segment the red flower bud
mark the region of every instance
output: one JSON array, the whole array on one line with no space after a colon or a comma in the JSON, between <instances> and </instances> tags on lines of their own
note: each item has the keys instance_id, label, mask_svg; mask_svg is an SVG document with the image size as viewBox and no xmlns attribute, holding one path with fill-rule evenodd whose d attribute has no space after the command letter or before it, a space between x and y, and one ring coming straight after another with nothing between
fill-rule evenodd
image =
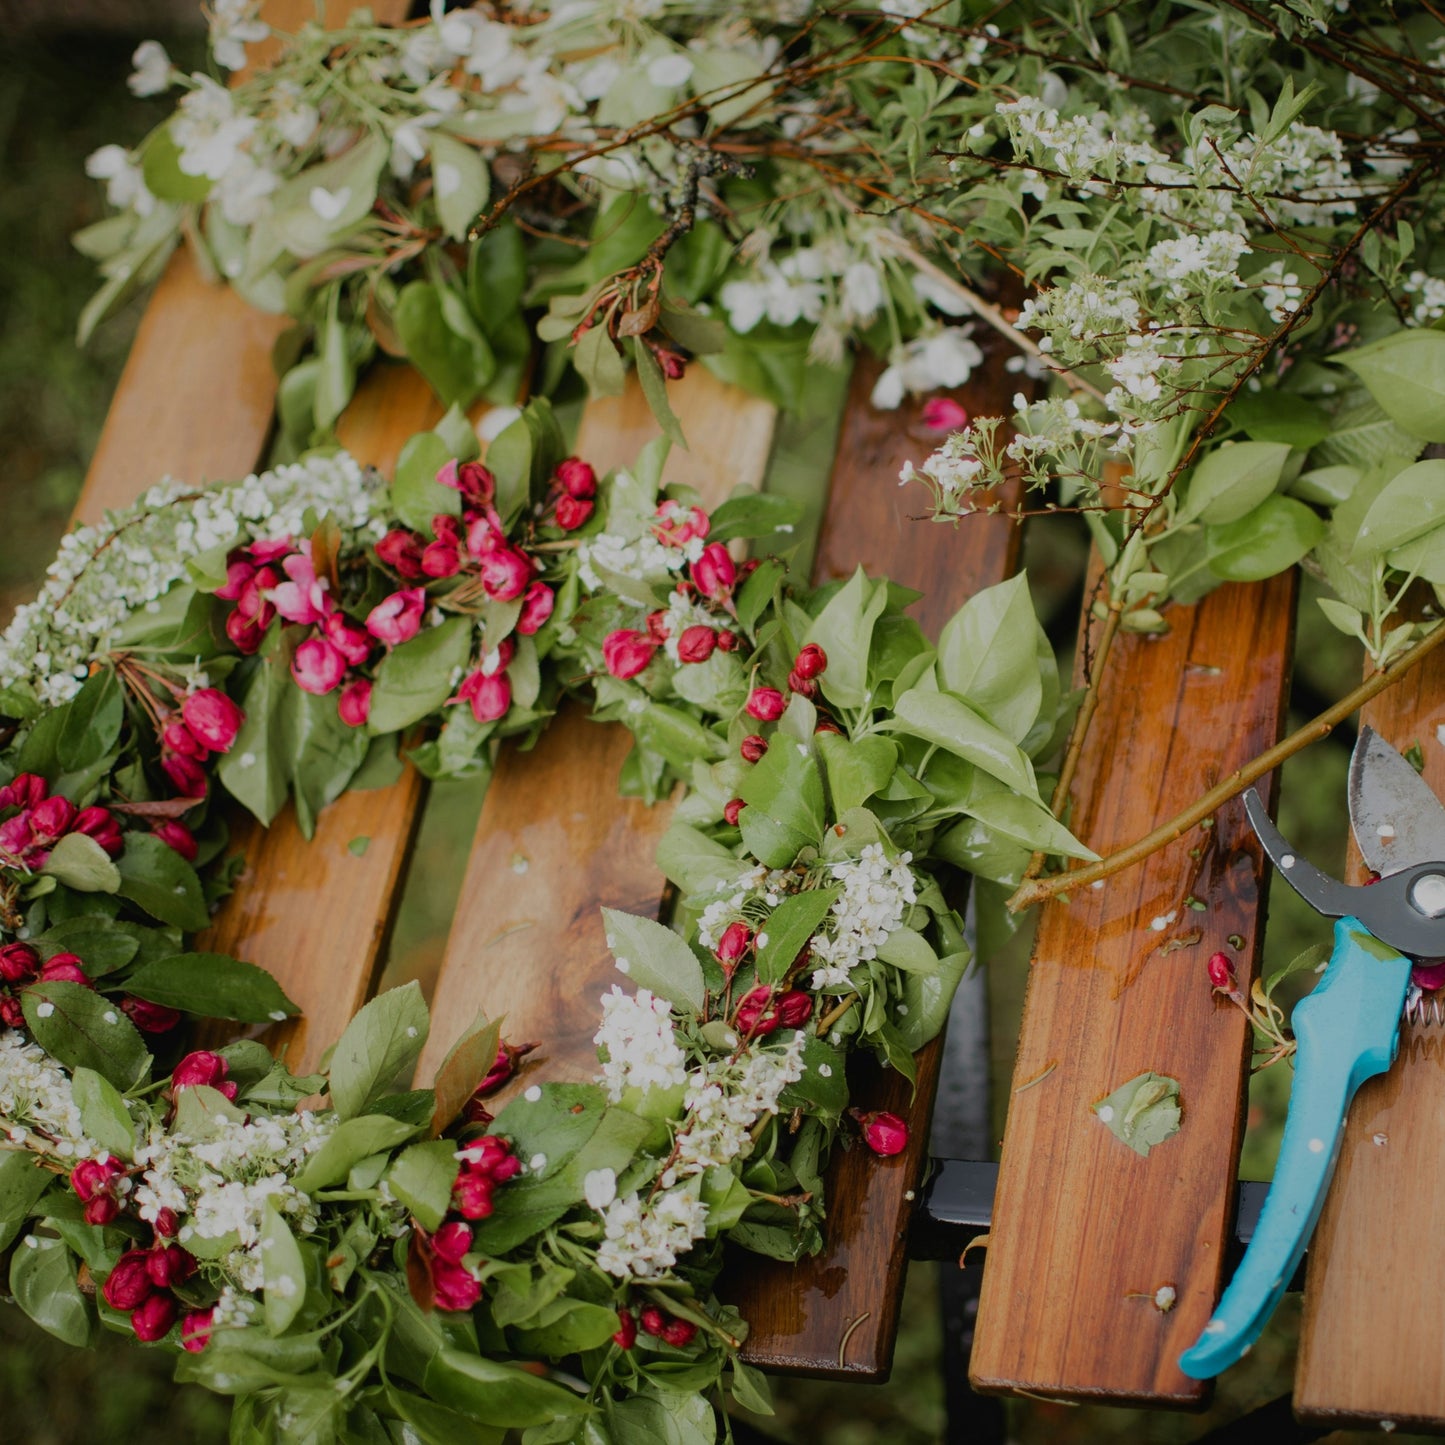
<instances>
[{"instance_id":1,"label":"red flower bud","mask_svg":"<svg viewBox=\"0 0 1445 1445\"><path fill-rule=\"evenodd\" d=\"M0 1022L4 1023L6 1027L13 1029L21 1029L26 1026L22 1007L18 999L8 995L0 995Z\"/></svg>"},{"instance_id":2,"label":"red flower bud","mask_svg":"<svg viewBox=\"0 0 1445 1445\"><path fill-rule=\"evenodd\" d=\"M781 717L787 706L786 699L780 690L768 687L757 687L752 690L748 697L745 711L757 721L769 722L775 721Z\"/></svg>"},{"instance_id":3,"label":"red flower bud","mask_svg":"<svg viewBox=\"0 0 1445 1445\"><path fill-rule=\"evenodd\" d=\"M45 779L37 774L23 773L18 775L8 784L0 788L0 810L12 807L24 809L32 809L45 798L48 790Z\"/></svg>"},{"instance_id":4,"label":"red flower bud","mask_svg":"<svg viewBox=\"0 0 1445 1445\"><path fill-rule=\"evenodd\" d=\"M504 1182L514 1176L520 1167L520 1163L511 1152L510 1145L505 1138L495 1135L486 1135L468 1144L462 1152L464 1165L468 1172L484 1176L496 1182Z\"/></svg>"},{"instance_id":5,"label":"red flower bud","mask_svg":"<svg viewBox=\"0 0 1445 1445\"><path fill-rule=\"evenodd\" d=\"M167 1293L158 1293L150 1296L131 1314L131 1322L138 1340L148 1343L160 1340L168 1333L179 1315L179 1306L174 1296Z\"/></svg>"},{"instance_id":6,"label":"red flower bud","mask_svg":"<svg viewBox=\"0 0 1445 1445\"><path fill-rule=\"evenodd\" d=\"M258 651L264 638L265 625L237 610L229 613L225 620L225 631L229 640L242 655L250 656Z\"/></svg>"},{"instance_id":7,"label":"red flower bud","mask_svg":"<svg viewBox=\"0 0 1445 1445\"><path fill-rule=\"evenodd\" d=\"M767 986L759 986L744 996L737 1009L737 1026L744 1033L766 1035L781 1027L799 1028L812 1015L813 1001L810 995L795 989L774 997Z\"/></svg>"},{"instance_id":8,"label":"red flower bud","mask_svg":"<svg viewBox=\"0 0 1445 1445\"><path fill-rule=\"evenodd\" d=\"M365 628L371 635L389 647L395 647L415 636L420 629L426 602L426 594L421 587L396 591L372 608L366 619ZM332 687L340 681L339 673Z\"/></svg>"},{"instance_id":9,"label":"red flower bud","mask_svg":"<svg viewBox=\"0 0 1445 1445\"><path fill-rule=\"evenodd\" d=\"M434 1302L438 1309L455 1312L467 1311L473 1308L482 1297L482 1286L465 1266L439 1258L433 1265Z\"/></svg>"},{"instance_id":10,"label":"red flower bud","mask_svg":"<svg viewBox=\"0 0 1445 1445\"><path fill-rule=\"evenodd\" d=\"M686 358L681 354L671 349L659 346L655 346L651 348L666 380L678 380L686 373Z\"/></svg>"},{"instance_id":11,"label":"red flower bud","mask_svg":"<svg viewBox=\"0 0 1445 1445\"><path fill-rule=\"evenodd\" d=\"M82 968L82 962L78 956L70 953L60 953L53 956L42 964L40 975L40 982L64 981L90 987L90 981Z\"/></svg>"},{"instance_id":12,"label":"red flower bud","mask_svg":"<svg viewBox=\"0 0 1445 1445\"><path fill-rule=\"evenodd\" d=\"M1231 959L1224 952L1216 952L1208 958L1207 968L1210 981L1215 988L1228 990L1235 985L1235 968Z\"/></svg>"},{"instance_id":13,"label":"red flower bud","mask_svg":"<svg viewBox=\"0 0 1445 1445\"><path fill-rule=\"evenodd\" d=\"M31 810L29 820L31 829L37 842L57 839L69 831L78 813L75 805L62 796L56 795L44 799Z\"/></svg>"},{"instance_id":14,"label":"red flower bud","mask_svg":"<svg viewBox=\"0 0 1445 1445\"><path fill-rule=\"evenodd\" d=\"M439 484L460 492L470 501L478 505L490 505L495 489L494 475L481 463L474 461L459 464L453 460L446 463L437 473L435 479Z\"/></svg>"},{"instance_id":15,"label":"red flower bud","mask_svg":"<svg viewBox=\"0 0 1445 1445\"><path fill-rule=\"evenodd\" d=\"M322 636L313 636L299 645L292 659L291 670L293 678L302 690L313 695L326 695L335 690L341 683L346 670L345 658L335 644Z\"/></svg>"},{"instance_id":16,"label":"red flower bud","mask_svg":"<svg viewBox=\"0 0 1445 1445\"><path fill-rule=\"evenodd\" d=\"M545 624L552 614L555 606L555 592L543 582L535 581L530 584L524 597L522 608L515 629L522 635L533 635Z\"/></svg>"},{"instance_id":17,"label":"red flower bud","mask_svg":"<svg viewBox=\"0 0 1445 1445\"><path fill-rule=\"evenodd\" d=\"M682 633L678 642L678 656L682 663L695 664L705 662L712 654L716 645L716 633L709 627L700 624L688 627Z\"/></svg>"},{"instance_id":18,"label":"red flower bud","mask_svg":"<svg viewBox=\"0 0 1445 1445\"><path fill-rule=\"evenodd\" d=\"M486 1218L493 1212L492 1194L493 1182L489 1174L464 1171L458 1177L453 1187L452 1197L455 1208L465 1219L474 1220Z\"/></svg>"},{"instance_id":19,"label":"red flower bud","mask_svg":"<svg viewBox=\"0 0 1445 1445\"><path fill-rule=\"evenodd\" d=\"M723 812L724 821L730 826L738 826L741 812L745 804L741 798L732 798L724 805Z\"/></svg>"},{"instance_id":20,"label":"red flower bud","mask_svg":"<svg viewBox=\"0 0 1445 1445\"><path fill-rule=\"evenodd\" d=\"M408 531L397 529L390 532L376 544L376 552L379 559L406 580L415 580L424 575L422 568L422 547L414 534Z\"/></svg>"},{"instance_id":21,"label":"red flower bud","mask_svg":"<svg viewBox=\"0 0 1445 1445\"><path fill-rule=\"evenodd\" d=\"M40 964L39 953L28 944L17 942L0 946L0 980L9 983L21 983L29 981L38 975Z\"/></svg>"},{"instance_id":22,"label":"red flower bud","mask_svg":"<svg viewBox=\"0 0 1445 1445\"><path fill-rule=\"evenodd\" d=\"M184 1349L189 1352L201 1352L209 1342L211 1336L213 1320L213 1308L189 1312L184 1316L181 1326L181 1342Z\"/></svg>"},{"instance_id":23,"label":"red flower bud","mask_svg":"<svg viewBox=\"0 0 1445 1445\"><path fill-rule=\"evenodd\" d=\"M801 649L794 662L793 671L800 677L806 679L816 678L826 671L828 661L824 649L815 643L809 643Z\"/></svg>"},{"instance_id":24,"label":"red flower bud","mask_svg":"<svg viewBox=\"0 0 1445 1445\"><path fill-rule=\"evenodd\" d=\"M685 547L689 541L705 538L710 529L710 518L704 510L672 499L665 499L656 508L652 531L657 540L665 545L680 548Z\"/></svg>"},{"instance_id":25,"label":"red flower bud","mask_svg":"<svg viewBox=\"0 0 1445 1445\"><path fill-rule=\"evenodd\" d=\"M342 654L349 666L358 667L364 665L370 656L373 645L370 635L360 626L353 622L341 611L337 610L328 615L323 625L326 636Z\"/></svg>"},{"instance_id":26,"label":"red flower bud","mask_svg":"<svg viewBox=\"0 0 1445 1445\"><path fill-rule=\"evenodd\" d=\"M737 580L737 570L725 546L719 543L714 543L707 546L700 557L691 565L691 577L701 594L716 603L729 597Z\"/></svg>"},{"instance_id":27,"label":"red flower bud","mask_svg":"<svg viewBox=\"0 0 1445 1445\"><path fill-rule=\"evenodd\" d=\"M176 1027L181 1020L181 1013L173 1008L130 996L121 998L120 1007L138 1029L147 1033L164 1033Z\"/></svg>"},{"instance_id":28,"label":"red flower bud","mask_svg":"<svg viewBox=\"0 0 1445 1445\"><path fill-rule=\"evenodd\" d=\"M225 1080L230 1068L227 1060L215 1053L208 1051L193 1051L182 1058L173 1070L171 1078L171 1089L173 1093L184 1087L205 1086L216 1088L230 1099L234 1099L237 1091L236 1083Z\"/></svg>"},{"instance_id":29,"label":"red flower bud","mask_svg":"<svg viewBox=\"0 0 1445 1445\"><path fill-rule=\"evenodd\" d=\"M178 1234L180 1226L178 1217L175 1211L169 1208L163 1207L157 1211L157 1216L153 1223L154 1234L159 1238L173 1238Z\"/></svg>"},{"instance_id":30,"label":"red flower bud","mask_svg":"<svg viewBox=\"0 0 1445 1445\"><path fill-rule=\"evenodd\" d=\"M112 858L118 857L124 849L124 841L119 823L109 811L103 807L93 805L80 811L73 822L71 831L81 833L90 837Z\"/></svg>"},{"instance_id":31,"label":"red flower bud","mask_svg":"<svg viewBox=\"0 0 1445 1445\"><path fill-rule=\"evenodd\" d=\"M198 742L209 751L224 753L230 749L245 718L243 710L221 691L214 688L205 688L187 696L182 703L181 710L184 723Z\"/></svg>"},{"instance_id":32,"label":"red flower bud","mask_svg":"<svg viewBox=\"0 0 1445 1445\"><path fill-rule=\"evenodd\" d=\"M178 820L164 819L152 823L152 832L188 862L194 862L198 853L197 841L189 828Z\"/></svg>"},{"instance_id":33,"label":"red flower bud","mask_svg":"<svg viewBox=\"0 0 1445 1445\"><path fill-rule=\"evenodd\" d=\"M459 1263L472 1247L473 1239L473 1230L459 1221L452 1221L442 1225L431 1239L432 1247L438 1256L452 1263Z\"/></svg>"},{"instance_id":34,"label":"red flower bud","mask_svg":"<svg viewBox=\"0 0 1445 1445\"><path fill-rule=\"evenodd\" d=\"M468 702L477 721L481 723L495 721L505 716L511 705L512 691L510 681L504 672L488 673L478 670L470 674L463 682L457 694L457 700Z\"/></svg>"},{"instance_id":35,"label":"red flower bud","mask_svg":"<svg viewBox=\"0 0 1445 1445\"><path fill-rule=\"evenodd\" d=\"M101 1289L105 1301L114 1309L121 1311L133 1310L154 1293L154 1284L150 1276L147 1263L150 1251L143 1249L130 1249L122 1254Z\"/></svg>"},{"instance_id":36,"label":"red flower bud","mask_svg":"<svg viewBox=\"0 0 1445 1445\"><path fill-rule=\"evenodd\" d=\"M192 758L179 755L162 756L161 767L180 796L190 798L203 798L207 790L207 781L204 771L199 762Z\"/></svg>"},{"instance_id":37,"label":"red flower bud","mask_svg":"<svg viewBox=\"0 0 1445 1445\"><path fill-rule=\"evenodd\" d=\"M593 497L596 492L596 475L592 466L582 459L575 457L567 457L556 468L555 477L560 486L570 497L581 500Z\"/></svg>"},{"instance_id":38,"label":"red flower bud","mask_svg":"<svg viewBox=\"0 0 1445 1445\"><path fill-rule=\"evenodd\" d=\"M825 717L819 717L814 730L815 734L829 733L841 736L842 730L832 719Z\"/></svg>"},{"instance_id":39,"label":"red flower bud","mask_svg":"<svg viewBox=\"0 0 1445 1445\"><path fill-rule=\"evenodd\" d=\"M930 398L924 403L920 413L920 421L924 428L933 431L944 432L958 430L968 424L968 414L960 403L950 397L936 396Z\"/></svg>"},{"instance_id":40,"label":"red flower bud","mask_svg":"<svg viewBox=\"0 0 1445 1445\"><path fill-rule=\"evenodd\" d=\"M679 1348L685 1347L692 1342L697 1332L697 1327L693 1323L675 1317L668 1322L661 1332L661 1338L668 1345Z\"/></svg>"},{"instance_id":41,"label":"red flower bud","mask_svg":"<svg viewBox=\"0 0 1445 1445\"><path fill-rule=\"evenodd\" d=\"M238 599L245 586L255 574L256 568L254 562L239 558L228 562L226 583L215 591L214 596L224 600L234 601Z\"/></svg>"},{"instance_id":42,"label":"red flower bud","mask_svg":"<svg viewBox=\"0 0 1445 1445\"><path fill-rule=\"evenodd\" d=\"M107 1195L115 1181L124 1175L124 1165L107 1154L103 1159L81 1161L71 1170L70 1181L71 1187L82 1202L89 1203L96 1198Z\"/></svg>"},{"instance_id":43,"label":"red flower bud","mask_svg":"<svg viewBox=\"0 0 1445 1445\"><path fill-rule=\"evenodd\" d=\"M187 1251L178 1245L165 1244L155 1247L147 1253L147 1271L155 1287L168 1289L184 1282L196 1272L196 1261Z\"/></svg>"},{"instance_id":44,"label":"red flower bud","mask_svg":"<svg viewBox=\"0 0 1445 1445\"><path fill-rule=\"evenodd\" d=\"M462 557L460 545L455 539L441 539L428 544L422 551L420 567L423 574L434 579L450 578L462 569Z\"/></svg>"},{"instance_id":45,"label":"red flower bud","mask_svg":"<svg viewBox=\"0 0 1445 1445\"><path fill-rule=\"evenodd\" d=\"M529 557L515 548L505 547L489 552L481 563L480 575L482 588L492 600L507 601L523 596L532 580L533 565Z\"/></svg>"},{"instance_id":46,"label":"red flower bud","mask_svg":"<svg viewBox=\"0 0 1445 1445\"><path fill-rule=\"evenodd\" d=\"M646 635L653 642L659 645L664 644L670 635L669 628L669 613L664 609L658 609L648 614L646 620Z\"/></svg>"},{"instance_id":47,"label":"red flower bud","mask_svg":"<svg viewBox=\"0 0 1445 1445\"><path fill-rule=\"evenodd\" d=\"M719 960L725 964L735 964L744 954L752 941L753 934L748 925L740 921L735 921L725 929L714 951Z\"/></svg>"},{"instance_id":48,"label":"red flower bud","mask_svg":"<svg viewBox=\"0 0 1445 1445\"><path fill-rule=\"evenodd\" d=\"M898 1154L907 1146L909 1135L908 1124L895 1114L884 1111L875 1111L864 1114L853 1111L866 1144L874 1153L885 1157Z\"/></svg>"},{"instance_id":49,"label":"red flower bud","mask_svg":"<svg viewBox=\"0 0 1445 1445\"><path fill-rule=\"evenodd\" d=\"M810 679L803 677L795 670L790 672L787 681L790 691L811 699L816 697L818 689L816 682Z\"/></svg>"},{"instance_id":50,"label":"red flower bud","mask_svg":"<svg viewBox=\"0 0 1445 1445\"><path fill-rule=\"evenodd\" d=\"M740 640L737 634L731 630L724 629L717 632L717 645L720 650L726 652L732 652L740 646Z\"/></svg>"},{"instance_id":51,"label":"red flower bud","mask_svg":"<svg viewBox=\"0 0 1445 1445\"><path fill-rule=\"evenodd\" d=\"M655 644L643 633L633 630L617 630L607 636L603 644L603 655L604 665L609 674L621 681L637 676L648 666L655 650Z\"/></svg>"},{"instance_id":52,"label":"red flower bud","mask_svg":"<svg viewBox=\"0 0 1445 1445\"><path fill-rule=\"evenodd\" d=\"M365 726L368 720L373 684L366 678L355 678L343 688L338 700L338 714L342 722L349 727L358 728Z\"/></svg>"},{"instance_id":53,"label":"red flower bud","mask_svg":"<svg viewBox=\"0 0 1445 1445\"><path fill-rule=\"evenodd\" d=\"M558 499L555 511L556 524L565 531L574 531L586 524L596 505L592 500L574 498L569 495L564 495Z\"/></svg>"},{"instance_id":54,"label":"red flower bud","mask_svg":"<svg viewBox=\"0 0 1445 1445\"><path fill-rule=\"evenodd\" d=\"M619 1328L612 1336L613 1341L623 1350L629 1350L634 1347L637 1335L637 1323L635 1318L629 1310L623 1309L618 1311Z\"/></svg>"},{"instance_id":55,"label":"red flower bud","mask_svg":"<svg viewBox=\"0 0 1445 1445\"><path fill-rule=\"evenodd\" d=\"M82 1212L85 1223L102 1227L111 1223L120 1215L121 1207L119 1203L113 1196L102 1194L87 1202Z\"/></svg>"},{"instance_id":56,"label":"red flower bud","mask_svg":"<svg viewBox=\"0 0 1445 1445\"><path fill-rule=\"evenodd\" d=\"M208 756L208 750L192 732L185 722L172 716L161 731L161 740L166 749L184 757L202 760Z\"/></svg>"},{"instance_id":57,"label":"red flower bud","mask_svg":"<svg viewBox=\"0 0 1445 1445\"><path fill-rule=\"evenodd\" d=\"M768 750L769 745L766 739L759 735L753 734L745 737L740 745L740 753L744 760L750 763L756 763L765 755Z\"/></svg>"},{"instance_id":58,"label":"red flower bud","mask_svg":"<svg viewBox=\"0 0 1445 1445\"><path fill-rule=\"evenodd\" d=\"M654 1305L647 1305L640 1311L640 1322L642 1330L649 1335L660 1337L667 1325L667 1317L661 1309Z\"/></svg>"}]
</instances>

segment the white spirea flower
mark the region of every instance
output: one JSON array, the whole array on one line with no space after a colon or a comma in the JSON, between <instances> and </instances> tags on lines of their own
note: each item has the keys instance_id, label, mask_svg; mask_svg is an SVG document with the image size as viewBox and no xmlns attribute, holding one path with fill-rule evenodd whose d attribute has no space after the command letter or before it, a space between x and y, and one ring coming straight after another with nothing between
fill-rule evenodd
<instances>
[{"instance_id":1,"label":"white spirea flower","mask_svg":"<svg viewBox=\"0 0 1445 1445\"><path fill-rule=\"evenodd\" d=\"M610 1168L589 1171L584 1178L584 1199L589 1207L598 1211L604 1211L616 1199L616 1172Z\"/></svg>"},{"instance_id":2,"label":"white spirea flower","mask_svg":"<svg viewBox=\"0 0 1445 1445\"><path fill-rule=\"evenodd\" d=\"M242 146L249 140L259 124L255 117L238 113L231 92L207 76L198 73L192 76L195 88L182 97L170 127L172 137L179 149L178 166L184 174L220 180L235 162Z\"/></svg>"},{"instance_id":3,"label":"white spirea flower","mask_svg":"<svg viewBox=\"0 0 1445 1445\"><path fill-rule=\"evenodd\" d=\"M813 937L812 957L821 965L812 975L812 987L819 992L849 987L851 970L862 961L873 959L891 932L901 926L906 909L917 900L910 853L901 853L896 862L888 858L881 844L868 844L856 860L845 860L830 867L835 880L843 884L843 892L832 906L829 928Z\"/></svg>"},{"instance_id":4,"label":"white spirea flower","mask_svg":"<svg viewBox=\"0 0 1445 1445\"><path fill-rule=\"evenodd\" d=\"M25 1142L39 1152L51 1153L68 1162L104 1156L107 1151L86 1137L68 1076L39 1046L14 1029L0 1033L0 1125L15 1142Z\"/></svg>"},{"instance_id":5,"label":"white spirea flower","mask_svg":"<svg viewBox=\"0 0 1445 1445\"><path fill-rule=\"evenodd\" d=\"M890 352L890 364L879 376L871 396L872 406L887 410L895 409L907 394L921 395L935 390L959 387L967 382L974 368L983 363L983 353L971 337L971 327L965 326L939 329L896 347Z\"/></svg>"},{"instance_id":6,"label":"white spirea flower","mask_svg":"<svg viewBox=\"0 0 1445 1445\"><path fill-rule=\"evenodd\" d=\"M209 36L211 51L217 63L228 70L241 70L246 64L246 46L266 39L271 33L270 26L259 18L260 0L211 0Z\"/></svg>"},{"instance_id":7,"label":"white spirea flower","mask_svg":"<svg viewBox=\"0 0 1445 1445\"><path fill-rule=\"evenodd\" d=\"M1445 317L1445 280L1416 269L1401 286L1405 293L1416 298L1411 317L1413 325L1424 326Z\"/></svg>"},{"instance_id":8,"label":"white spirea flower","mask_svg":"<svg viewBox=\"0 0 1445 1445\"><path fill-rule=\"evenodd\" d=\"M112 144L101 147L88 156L85 163L85 172L89 176L106 182L106 197L109 204L118 209L132 209L140 216L148 215L154 210L155 199L145 184L142 171L129 152L119 145Z\"/></svg>"},{"instance_id":9,"label":"white spirea flower","mask_svg":"<svg viewBox=\"0 0 1445 1445\"><path fill-rule=\"evenodd\" d=\"M675 1036L669 1004L644 988L631 996L615 985L602 998L603 1020L594 1038L595 1044L607 1053L599 1075L612 1102L618 1102L627 1088L666 1088L687 1083L686 1057Z\"/></svg>"},{"instance_id":10,"label":"white spirea flower","mask_svg":"<svg viewBox=\"0 0 1445 1445\"><path fill-rule=\"evenodd\" d=\"M604 1240L597 1253L598 1267L617 1278L646 1280L659 1278L676 1265L678 1258L706 1233L707 1209L698 1198L683 1189L662 1190L644 1204L637 1191L613 1201L603 1213Z\"/></svg>"},{"instance_id":11,"label":"white spirea flower","mask_svg":"<svg viewBox=\"0 0 1445 1445\"><path fill-rule=\"evenodd\" d=\"M681 571L689 559L688 550L663 546L650 533L631 539L608 533L600 533L578 547L578 576L589 592L599 591L607 584L602 572L615 574L654 585ZM700 555L701 545L695 550Z\"/></svg>"},{"instance_id":12,"label":"white spirea flower","mask_svg":"<svg viewBox=\"0 0 1445 1445\"><path fill-rule=\"evenodd\" d=\"M145 40L137 47L132 56L133 72L128 78L127 83L132 94L142 98L163 93L171 86L172 63L164 47L156 40Z\"/></svg>"}]
</instances>

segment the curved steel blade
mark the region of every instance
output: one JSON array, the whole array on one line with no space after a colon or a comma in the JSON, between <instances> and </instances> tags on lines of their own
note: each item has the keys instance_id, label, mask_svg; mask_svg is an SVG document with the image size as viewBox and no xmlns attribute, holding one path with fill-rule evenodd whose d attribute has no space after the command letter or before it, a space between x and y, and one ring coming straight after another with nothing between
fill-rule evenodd
<instances>
[{"instance_id":1,"label":"curved steel blade","mask_svg":"<svg viewBox=\"0 0 1445 1445\"><path fill-rule=\"evenodd\" d=\"M1369 726L1363 726L1352 755L1348 787L1349 812L1355 839L1367 866L1384 877L1423 862L1445 862L1445 808L1418 772L1398 751Z\"/></svg>"}]
</instances>

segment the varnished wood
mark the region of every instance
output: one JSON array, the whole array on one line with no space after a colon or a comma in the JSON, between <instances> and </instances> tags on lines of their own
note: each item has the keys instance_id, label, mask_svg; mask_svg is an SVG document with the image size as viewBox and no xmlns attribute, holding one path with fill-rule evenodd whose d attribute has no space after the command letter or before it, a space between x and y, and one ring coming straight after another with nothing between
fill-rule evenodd
<instances>
[{"instance_id":1,"label":"varnished wood","mask_svg":"<svg viewBox=\"0 0 1445 1445\"><path fill-rule=\"evenodd\" d=\"M290 805L265 829L239 809L233 809L231 851L246 858L245 872L198 946L243 958L269 969L303 1013L297 1019L268 1032L267 1042L286 1052L293 1069L311 1070L372 992L424 792L419 776L409 766L395 783L383 789L347 793L320 813L313 839L302 836ZM389 473L404 442L440 419L442 408L420 374L406 365L382 364L368 374L338 427L339 439L359 461ZM348 845L366 837L364 851L354 854Z\"/></svg>"},{"instance_id":2,"label":"varnished wood","mask_svg":"<svg viewBox=\"0 0 1445 1445\"><path fill-rule=\"evenodd\" d=\"M1381 1421L1392 1421L1402 1431L1445 1431L1445 1290L1445 1192L1445 1028L1404 1024L1397 1061L1387 1074L1364 1085L1351 1107L1337 1171L1310 1248L1295 1394L1295 1410L1304 1418L1334 1427L1361 1426L1379 1431ZM1439 796L1445 796L1445 753L1436 731L1445 721L1445 663L1434 656L1364 708L1362 718L1402 751L1418 742L1425 761L1423 775ZM1369 876L1351 838L1347 880L1359 884ZM1338 799L1342 828L1346 800Z\"/></svg>"},{"instance_id":3,"label":"varnished wood","mask_svg":"<svg viewBox=\"0 0 1445 1445\"><path fill-rule=\"evenodd\" d=\"M719 1288L750 1323L744 1358L770 1370L870 1381L886 1380L891 1366L906 1268L908 1225L928 1154L928 1136L942 1050L937 1040L918 1054L916 1092L897 1074L860 1059L850 1075L857 1107L895 1112L911 1124L908 1148L884 1161L862 1147L837 1151L825 1178L828 1212L825 1250L792 1266L736 1252ZM867 401L879 369L861 361L852 377L815 569L816 582L851 573L858 564L925 593L915 609L926 631L935 636L944 621L972 594L1009 576L1018 564L1018 527L1003 516L973 516L954 528L913 519L927 499L921 487L899 488L898 473L905 461L921 462L939 439L921 428L916 403L891 413L873 410ZM1014 386L998 352L991 349L988 363L956 397L972 415L1006 413Z\"/></svg>"},{"instance_id":4,"label":"varnished wood","mask_svg":"<svg viewBox=\"0 0 1445 1445\"><path fill-rule=\"evenodd\" d=\"M590 723L570 709L553 722L533 752L505 748L487 793L433 1000L433 1030L416 1076L426 1084L455 1039L482 1009L492 1018L505 1013L508 1041L539 1041L534 1059L536 1077L582 1079L594 1076L598 998L621 979L606 948L599 909L603 905L656 917L663 884L653 854L672 812L667 802L650 808L618 797L618 774L631 742L625 727ZM774 415L771 406L728 387L697 366L668 393L691 446L671 451L665 478L695 486L712 507L738 486L758 486L767 463ZM629 464L658 430L635 381L622 397L587 404L576 449L600 471Z\"/></svg>"},{"instance_id":5,"label":"varnished wood","mask_svg":"<svg viewBox=\"0 0 1445 1445\"><path fill-rule=\"evenodd\" d=\"M1198 1335L1218 1298L1243 1118L1248 1028L1240 1011L1213 996L1204 972L1209 954L1222 949L1236 960L1242 988L1254 977L1263 925L1260 852L1237 799L1217 813L1212 833L1198 828L1145 862L1066 903L1045 905L1031 966L973 1354L972 1377L977 1388L1160 1406L1196 1406L1208 1389L1177 1370L1176 1358ZM1119 635L1073 791L1075 832L1102 854L1143 834L1277 739L1283 712L1295 585L1291 575L1260 584L1219 588L1194 609L1169 608L1170 633L1156 640ZM1180 1082L1183 1127L1144 1159L1114 1138L1090 1106L1146 1069ZM1162 1286L1175 1291L1175 1306L1166 1314L1152 1302Z\"/></svg>"}]
</instances>

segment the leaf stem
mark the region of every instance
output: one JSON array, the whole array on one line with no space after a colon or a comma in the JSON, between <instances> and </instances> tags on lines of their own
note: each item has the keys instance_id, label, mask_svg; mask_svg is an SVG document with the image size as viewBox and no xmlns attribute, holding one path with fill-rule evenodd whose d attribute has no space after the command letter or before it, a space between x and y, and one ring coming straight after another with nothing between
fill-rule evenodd
<instances>
[{"instance_id":1,"label":"leaf stem","mask_svg":"<svg viewBox=\"0 0 1445 1445\"><path fill-rule=\"evenodd\" d=\"M1208 791L1192 805L1135 842L1093 864L1045 878L1027 879L1006 902L1010 912L1017 912L1036 903L1085 887L1139 863L1214 813L1223 804L1308 745L1318 741L1370 699L1392 686L1445 640L1445 624L1440 624L1388 666L1372 675L1348 695Z\"/></svg>"}]
</instances>

